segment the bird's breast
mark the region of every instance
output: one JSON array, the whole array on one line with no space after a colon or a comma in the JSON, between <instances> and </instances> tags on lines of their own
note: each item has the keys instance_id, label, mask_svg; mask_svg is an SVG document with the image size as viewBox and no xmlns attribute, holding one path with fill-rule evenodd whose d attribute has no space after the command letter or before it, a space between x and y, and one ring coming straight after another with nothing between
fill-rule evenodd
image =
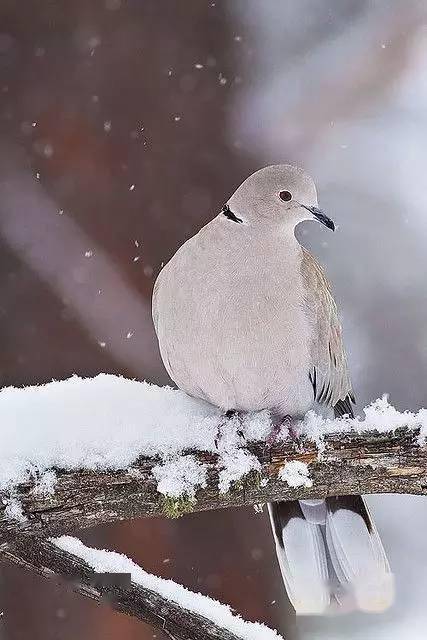
<instances>
[{"instance_id":1,"label":"bird's breast","mask_svg":"<svg viewBox=\"0 0 427 640\"><path fill-rule=\"evenodd\" d=\"M216 248L200 241L195 247L184 245L168 265L159 288L159 319L158 334L162 356L171 376L181 388L224 408L247 410L284 407L287 413L302 413L308 409L312 399L312 389L309 382L311 333L312 329L304 311L304 291L300 268L299 254L292 249L292 253L279 243L267 246L232 244Z\"/></svg>"}]
</instances>

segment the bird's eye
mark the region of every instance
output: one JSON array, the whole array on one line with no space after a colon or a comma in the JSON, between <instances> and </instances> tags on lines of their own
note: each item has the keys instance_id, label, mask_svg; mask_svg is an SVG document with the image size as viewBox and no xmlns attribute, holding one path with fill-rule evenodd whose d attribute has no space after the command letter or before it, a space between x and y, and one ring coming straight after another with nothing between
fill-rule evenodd
<instances>
[{"instance_id":1,"label":"bird's eye","mask_svg":"<svg viewBox=\"0 0 427 640\"><path fill-rule=\"evenodd\" d=\"M280 199L284 201L290 201L292 198L292 194L288 191L284 190L286 191L281 191L279 194Z\"/></svg>"}]
</instances>

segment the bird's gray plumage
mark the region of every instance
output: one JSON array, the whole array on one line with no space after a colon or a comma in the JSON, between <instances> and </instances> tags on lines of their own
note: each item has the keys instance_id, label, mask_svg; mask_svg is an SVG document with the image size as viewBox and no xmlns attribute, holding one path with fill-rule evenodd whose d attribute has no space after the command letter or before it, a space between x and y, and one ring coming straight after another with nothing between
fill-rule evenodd
<instances>
[{"instance_id":1,"label":"bird's gray plumage","mask_svg":"<svg viewBox=\"0 0 427 640\"><path fill-rule=\"evenodd\" d=\"M153 318L163 361L171 377L181 389L226 410L251 411L269 409L276 420L285 416L300 417L318 403L334 409L336 415L352 414L353 397L337 310L326 276L315 258L299 244L294 233L295 226L301 221L315 218L333 230L334 224L317 206L317 194L313 180L302 170L290 165L276 165L259 170L242 183L219 214L181 247L163 269L156 282L153 297ZM358 570L369 568L374 585L383 585L383 576L389 569L382 545L362 500L343 499L335 511L328 502L277 503L269 506L280 566L289 595L297 609L317 611L325 609L331 599L331 588L324 578L332 572L340 584L362 584L361 593L366 596ZM389 601L390 591L376 599L373 608L379 608ZM312 567L311 592L303 568ZM358 597L359 605L367 609L366 598ZM361 548L366 562L358 562Z\"/></svg>"},{"instance_id":2,"label":"bird's gray plumage","mask_svg":"<svg viewBox=\"0 0 427 640\"><path fill-rule=\"evenodd\" d=\"M314 396L317 401L328 406L335 407L340 401L344 403L348 399L354 401L343 342L341 325L339 319L336 305L332 295L329 283L323 270L316 260L308 251L303 248L302 253L301 269L304 282L306 313L312 316L312 321L315 327L311 345L311 356L312 368L309 375L314 388Z\"/></svg>"},{"instance_id":3,"label":"bird's gray plumage","mask_svg":"<svg viewBox=\"0 0 427 640\"><path fill-rule=\"evenodd\" d=\"M253 332L258 332L258 340L262 340L260 347L266 354L265 366L270 371L281 350L271 357L276 339L271 341L271 331L290 352L295 345L287 343L291 317L295 322L295 328L300 344L306 351L307 365L303 375L306 379L305 388L313 387L313 399L332 408L339 402L353 397L337 310L326 276L315 258L303 248L292 246L293 271L284 257L279 267L270 264L270 257L264 255L264 251L272 251L273 261L280 259L280 252L288 253L289 247L280 237L273 237L261 245L253 234L242 248L235 245L240 239L233 230L226 227L224 221L215 219L216 228L206 227L196 236L185 243L157 279L153 294L153 318L165 364L171 377L191 394L210 400L226 409L257 410L267 408L275 410L280 408L265 389L264 400L243 407L231 398L231 388L236 385L235 376L227 369L218 349L219 344L225 347L223 339L228 337L231 343L242 340L241 353L235 354L242 359L240 385L244 385L244 372L250 365L248 354L254 354ZM203 365L210 367L217 366L221 380L229 387L229 391L214 397L215 383L207 388L200 387L200 369ZM254 268L261 279L258 291L250 291L245 281L254 276ZM292 297L283 286L285 274L294 276L295 291ZM287 358L277 363L279 372L275 371L274 386L280 384L280 370L286 373ZM301 413L308 409L312 399L310 390L308 407L293 412L286 397L281 398L287 413ZM208 245L204 236L213 236L219 243L219 252ZM159 309L165 297L168 316L159 317ZM236 332L252 328L252 332L237 336ZM178 315L175 310L181 299L183 307ZM209 360L197 363L207 356ZM250 314L245 307L251 305ZM244 262L239 267L239 257ZM274 320L274 326L269 326L269 322ZM210 324L205 316L211 316ZM211 255L206 256L207 247Z\"/></svg>"},{"instance_id":4,"label":"bird's gray plumage","mask_svg":"<svg viewBox=\"0 0 427 640\"><path fill-rule=\"evenodd\" d=\"M276 415L301 416L313 405L313 398L329 406L352 395L337 313L327 280L317 262L295 239L294 228L298 221L314 217L299 202L307 206L318 206L314 182L302 171L288 165L266 168L249 177L230 199L225 212L220 214L183 245L159 275L153 297L153 316L163 360L170 375L180 388L226 409L249 410L271 409ZM284 181L295 198L286 205L277 196Z\"/></svg>"}]
</instances>

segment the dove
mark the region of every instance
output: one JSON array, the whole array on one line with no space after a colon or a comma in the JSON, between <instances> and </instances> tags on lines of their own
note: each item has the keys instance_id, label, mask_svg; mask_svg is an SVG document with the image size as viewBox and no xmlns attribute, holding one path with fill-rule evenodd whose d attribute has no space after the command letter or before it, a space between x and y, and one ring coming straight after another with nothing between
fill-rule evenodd
<instances>
[{"instance_id":1,"label":"dove","mask_svg":"<svg viewBox=\"0 0 427 640\"><path fill-rule=\"evenodd\" d=\"M315 183L304 170L289 164L267 166L250 175L237 189L214 218L181 246L159 274L153 291L152 312L162 360L170 376L179 388L220 408L227 415L268 410L276 427L291 422L296 425L310 409L323 408L337 416L353 416L354 399L337 309L327 277L316 259L300 244L295 235L295 226L304 221L315 220L330 230L336 229L333 221L319 208ZM342 496L316 500L284 501L269 504L269 512L279 565L289 598L298 614L319 614L341 610L383 611L392 604L394 593L393 575L379 535L364 499L359 496Z\"/></svg>"}]
</instances>

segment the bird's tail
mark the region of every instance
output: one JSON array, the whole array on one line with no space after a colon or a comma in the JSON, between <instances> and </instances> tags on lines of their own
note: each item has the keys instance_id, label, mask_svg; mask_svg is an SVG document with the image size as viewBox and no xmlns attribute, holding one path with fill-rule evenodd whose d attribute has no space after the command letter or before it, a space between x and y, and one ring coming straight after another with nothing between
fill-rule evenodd
<instances>
[{"instance_id":1,"label":"bird's tail","mask_svg":"<svg viewBox=\"0 0 427 640\"><path fill-rule=\"evenodd\" d=\"M330 497L325 500L304 500L269 504L269 511L279 564L289 598L298 614L317 614L349 611L356 609L373 612L383 611L391 605L394 595L394 580L383 546L366 504L361 496Z\"/></svg>"}]
</instances>

